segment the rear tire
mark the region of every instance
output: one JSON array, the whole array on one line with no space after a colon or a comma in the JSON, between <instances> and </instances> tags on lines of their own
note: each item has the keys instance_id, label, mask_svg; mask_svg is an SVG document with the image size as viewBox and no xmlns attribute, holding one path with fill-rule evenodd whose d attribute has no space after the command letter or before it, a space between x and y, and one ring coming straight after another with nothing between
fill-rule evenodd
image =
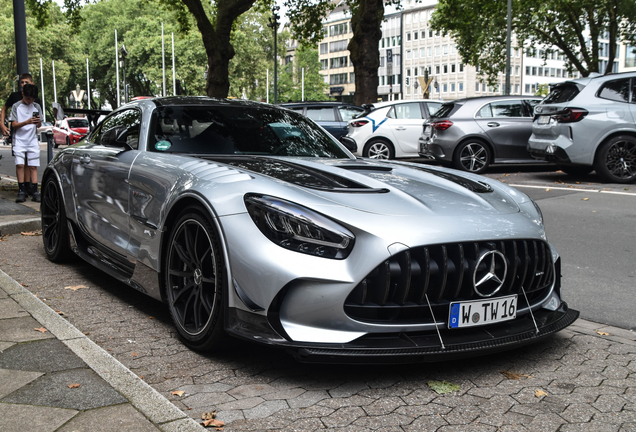
<instances>
[{"instance_id":1,"label":"rear tire","mask_svg":"<svg viewBox=\"0 0 636 432\"><path fill-rule=\"evenodd\" d=\"M598 175L605 181L624 184L636 181L636 138L628 135L624 135L611 138L602 144L597 153L594 167Z\"/></svg>"},{"instance_id":2,"label":"rear tire","mask_svg":"<svg viewBox=\"0 0 636 432\"><path fill-rule=\"evenodd\" d=\"M56 263L62 263L67 262L73 258L74 254L70 246L70 241L67 222L61 190L58 186L54 176L49 176L42 189L41 201L42 236L46 255L49 260Z\"/></svg>"},{"instance_id":3,"label":"rear tire","mask_svg":"<svg viewBox=\"0 0 636 432\"><path fill-rule=\"evenodd\" d=\"M459 145L455 153L453 160L454 165L457 169L477 174L481 174L489 167L492 156L489 147L484 142L476 140L468 140Z\"/></svg>"},{"instance_id":4,"label":"rear tire","mask_svg":"<svg viewBox=\"0 0 636 432\"><path fill-rule=\"evenodd\" d=\"M221 347L220 341L226 336L223 327L224 306L226 287L224 261L215 228L210 223L203 210L196 207L191 207L184 210L178 218L170 235L164 258L166 298L173 321L178 332L185 344L196 350L209 351Z\"/></svg>"},{"instance_id":5,"label":"rear tire","mask_svg":"<svg viewBox=\"0 0 636 432\"><path fill-rule=\"evenodd\" d=\"M381 159L386 160L395 158L395 152L394 148L392 144L384 140L377 139L369 142L365 145L363 152L363 156L368 158L377 159Z\"/></svg>"}]
</instances>

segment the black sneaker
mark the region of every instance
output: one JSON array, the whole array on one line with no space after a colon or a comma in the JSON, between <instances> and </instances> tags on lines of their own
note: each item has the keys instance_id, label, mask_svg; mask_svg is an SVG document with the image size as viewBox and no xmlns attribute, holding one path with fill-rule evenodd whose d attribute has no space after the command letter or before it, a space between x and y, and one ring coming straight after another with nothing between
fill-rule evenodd
<instances>
[{"instance_id":1,"label":"black sneaker","mask_svg":"<svg viewBox=\"0 0 636 432\"><path fill-rule=\"evenodd\" d=\"M15 202L17 203L21 203L26 201L26 196L24 191L20 190L17 195Z\"/></svg>"},{"instance_id":2,"label":"black sneaker","mask_svg":"<svg viewBox=\"0 0 636 432\"><path fill-rule=\"evenodd\" d=\"M36 191L37 192L32 193L32 201L35 202L41 202L41 197L40 193Z\"/></svg>"}]
</instances>

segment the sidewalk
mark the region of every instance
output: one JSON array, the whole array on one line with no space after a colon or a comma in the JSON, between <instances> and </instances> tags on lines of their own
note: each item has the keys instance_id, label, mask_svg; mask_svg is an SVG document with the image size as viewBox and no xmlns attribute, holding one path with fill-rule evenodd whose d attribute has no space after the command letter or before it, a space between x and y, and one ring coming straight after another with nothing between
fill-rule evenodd
<instances>
[{"instance_id":1,"label":"sidewalk","mask_svg":"<svg viewBox=\"0 0 636 432\"><path fill-rule=\"evenodd\" d=\"M4 432L20 432L24 430L51 431L140 431L200 431L205 429L160 394L5 273L0 270L0 429ZM14 185L3 178L0 182L0 236L40 229L39 204L30 201L16 205Z\"/></svg>"}]
</instances>

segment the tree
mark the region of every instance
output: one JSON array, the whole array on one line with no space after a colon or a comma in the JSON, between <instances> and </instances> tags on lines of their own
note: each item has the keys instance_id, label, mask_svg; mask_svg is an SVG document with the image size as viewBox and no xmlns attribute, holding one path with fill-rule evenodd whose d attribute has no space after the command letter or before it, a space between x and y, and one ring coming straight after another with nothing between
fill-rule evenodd
<instances>
[{"instance_id":1,"label":"tree","mask_svg":"<svg viewBox=\"0 0 636 432\"><path fill-rule=\"evenodd\" d=\"M314 101L325 101L330 99L326 92L329 87L324 81L323 77L319 72L321 68L318 51L315 46L302 46L295 50L294 61L289 63L283 70L279 77L278 87L279 93L279 100L286 101L301 101L303 96L302 79L302 71L304 68L304 96L305 100Z\"/></svg>"},{"instance_id":2,"label":"tree","mask_svg":"<svg viewBox=\"0 0 636 432\"><path fill-rule=\"evenodd\" d=\"M377 94L379 58L378 44L382 36L381 25L384 18L384 7L391 5L399 6L401 0L345 0L344 4L348 7L352 17L351 24L353 31L353 36L349 43L348 48L354 69L356 88L354 99L355 103L359 105L377 102ZM322 21L339 3L328 0L285 0L293 34L302 44L316 44L323 38Z\"/></svg>"},{"instance_id":3,"label":"tree","mask_svg":"<svg viewBox=\"0 0 636 432\"><path fill-rule=\"evenodd\" d=\"M636 3L632 0L547 0L538 2L533 0L515 0L512 4L512 27L518 49L545 47L542 51L544 61L555 51L560 51L565 55L570 71L577 70L585 77L592 72L599 72L599 38L609 39L608 58L614 59L617 51L617 40L636 43ZM456 41L458 51L464 62L479 67L481 75L487 77L489 83L494 84L497 74L505 69L506 23L506 8L501 0L440 0L437 8L431 19L431 27L449 34ZM603 73L612 72L613 62L609 61Z\"/></svg>"}]
</instances>

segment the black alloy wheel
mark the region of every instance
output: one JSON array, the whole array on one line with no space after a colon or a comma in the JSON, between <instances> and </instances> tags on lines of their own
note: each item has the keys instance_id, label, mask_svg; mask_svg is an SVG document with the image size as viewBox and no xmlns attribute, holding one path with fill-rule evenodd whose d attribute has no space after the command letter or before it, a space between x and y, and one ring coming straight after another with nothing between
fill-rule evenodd
<instances>
[{"instance_id":1,"label":"black alloy wheel","mask_svg":"<svg viewBox=\"0 0 636 432\"><path fill-rule=\"evenodd\" d=\"M626 184L636 181L636 138L626 135L615 137L607 141L602 145L597 154L595 166L597 174L605 180L609 182Z\"/></svg>"},{"instance_id":2,"label":"black alloy wheel","mask_svg":"<svg viewBox=\"0 0 636 432\"><path fill-rule=\"evenodd\" d=\"M480 141L470 141L470 140L463 143L457 148L453 162L457 169L478 174L483 173L489 166L491 158L491 153L489 147L484 143Z\"/></svg>"},{"instance_id":3,"label":"black alloy wheel","mask_svg":"<svg viewBox=\"0 0 636 432\"><path fill-rule=\"evenodd\" d=\"M42 234L45 252L49 260L53 262L60 263L69 261L74 255L71 248L66 216L61 191L57 184L55 177L51 176L47 178L42 189L41 206Z\"/></svg>"},{"instance_id":4,"label":"black alloy wheel","mask_svg":"<svg viewBox=\"0 0 636 432\"><path fill-rule=\"evenodd\" d=\"M165 265L166 291L169 309L178 332L187 345L197 350L208 351L213 349L224 335L222 319L225 281L224 265L215 230L202 211L196 208L191 208L184 211L178 219L171 233L166 252Z\"/></svg>"}]
</instances>

